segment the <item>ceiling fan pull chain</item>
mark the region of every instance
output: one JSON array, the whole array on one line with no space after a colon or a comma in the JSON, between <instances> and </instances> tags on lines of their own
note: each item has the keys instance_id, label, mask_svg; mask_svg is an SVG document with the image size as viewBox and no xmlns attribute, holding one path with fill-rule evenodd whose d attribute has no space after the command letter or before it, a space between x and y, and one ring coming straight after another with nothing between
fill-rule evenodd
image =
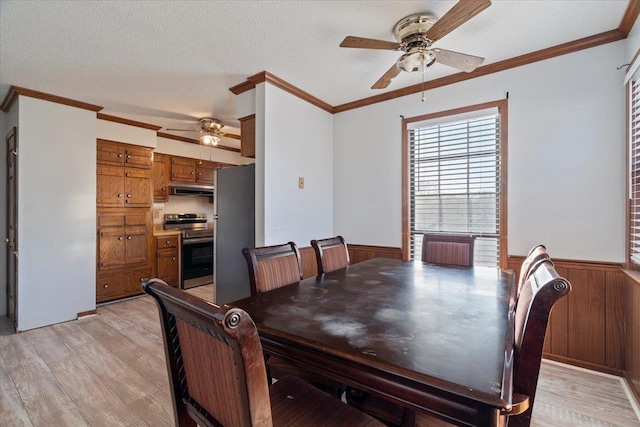
<instances>
[{"instance_id":1,"label":"ceiling fan pull chain","mask_svg":"<svg viewBox=\"0 0 640 427\"><path fill-rule=\"evenodd\" d=\"M421 58L422 62L422 90L421 101L423 102L425 101L424 86L424 79L425 69L424 56L423 54Z\"/></svg>"}]
</instances>

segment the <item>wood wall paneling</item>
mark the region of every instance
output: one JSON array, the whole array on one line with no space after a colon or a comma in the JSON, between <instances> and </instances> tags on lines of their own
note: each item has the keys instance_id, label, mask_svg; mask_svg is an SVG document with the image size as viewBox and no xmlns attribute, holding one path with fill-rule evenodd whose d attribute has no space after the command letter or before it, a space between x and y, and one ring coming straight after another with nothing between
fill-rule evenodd
<instances>
[{"instance_id":1,"label":"wood wall paneling","mask_svg":"<svg viewBox=\"0 0 640 427\"><path fill-rule=\"evenodd\" d=\"M629 357L628 344L625 343L625 321L632 322L625 316L629 309L625 279L620 269L621 264L554 259L555 266L559 275L569 280L572 286L572 292L566 297L556 303L551 314L544 349L545 357L567 363L621 376L625 367L625 347L628 361ZM508 259L508 268L518 272L524 258L511 256Z\"/></svg>"},{"instance_id":2,"label":"wood wall paneling","mask_svg":"<svg viewBox=\"0 0 640 427\"><path fill-rule=\"evenodd\" d=\"M637 271L626 277L626 322L625 353L625 377L630 385L637 399L640 401L640 284L639 277L633 278L632 274L638 275Z\"/></svg>"}]
</instances>

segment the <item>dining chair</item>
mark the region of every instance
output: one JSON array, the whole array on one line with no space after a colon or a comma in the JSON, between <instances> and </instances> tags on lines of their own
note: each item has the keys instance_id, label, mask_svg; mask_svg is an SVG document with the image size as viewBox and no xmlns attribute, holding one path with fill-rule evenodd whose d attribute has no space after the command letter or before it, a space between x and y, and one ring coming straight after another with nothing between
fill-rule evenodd
<instances>
[{"instance_id":1,"label":"dining chair","mask_svg":"<svg viewBox=\"0 0 640 427\"><path fill-rule=\"evenodd\" d=\"M517 408L528 404L528 409L512 416L507 416L509 427L529 427L535 398L546 332L551 309L556 302L571 291L571 283L558 275L551 260L547 257L542 257L531 265L527 277L519 295L514 298L514 307L510 315L515 315L513 371L513 407ZM391 425L409 426L422 425L442 425L442 421L427 413L414 411L372 395L350 396L348 389L347 400L354 407ZM507 423L506 417L502 425Z\"/></svg>"},{"instance_id":2,"label":"dining chair","mask_svg":"<svg viewBox=\"0 0 640 427\"><path fill-rule=\"evenodd\" d=\"M285 244L261 247L245 248L241 251L248 265L251 291L252 295L264 292L295 283L299 282L302 278L302 270L300 254L294 242L289 242Z\"/></svg>"},{"instance_id":3,"label":"dining chair","mask_svg":"<svg viewBox=\"0 0 640 427\"><path fill-rule=\"evenodd\" d=\"M295 242L289 242L285 244L262 247L244 248L242 252L248 265L251 294L255 295L299 282L302 278L301 258ZM344 388L342 384L312 372L305 370L278 356L268 356L266 362L267 372L270 382L274 378L278 379L286 375L292 375L302 379L339 398L342 394Z\"/></svg>"},{"instance_id":4,"label":"dining chair","mask_svg":"<svg viewBox=\"0 0 640 427\"><path fill-rule=\"evenodd\" d=\"M347 267L350 263L349 255L347 246L343 237L339 235L335 237L318 240L311 240L311 245L315 251L318 273L319 275L324 273L333 271Z\"/></svg>"},{"instance_id":5,"label":"dining chair","mask_svg":"<svg viewBox=\"0 0 640 427\"><path fill-rule=\"evenodd\" d=\"M331 425L368 426L383 426L381 423L298 379L290 376L284 377L270 387L267 382L261 344L255 324L247 313L241 309L209 303L185 292L171 287L161 280L153 278L144 282L142 286L145 292L155 299L159 310L176 426L228 426L232 427L267 426L326 426Z\"/></svg>"},{"instance_id":6,"label":"dining chair","mask_svg":"<svg viewBox=\"0 0 640 427\"><path fill-rule=\"evenodd\" d=\"M527 255L521 266L519 274L518 284L517 291L518 296L527 279L531 268L536 262L542 259L550 259L550 255L546 252L546 248L543 244L538 244L531 249Z\"/></svg>"},{"instance_id":7,"label":"dining chair","mask_svg":"<svg viewBox=\"0 0 640 427\"><path fill-rule=\"evenodd\" d=\"M473 266L475 235L469 235L441 234L429 233L424 233L422 243L422 262L446 265L463 266L468 267Z\"/></svg>"}]
</instances>

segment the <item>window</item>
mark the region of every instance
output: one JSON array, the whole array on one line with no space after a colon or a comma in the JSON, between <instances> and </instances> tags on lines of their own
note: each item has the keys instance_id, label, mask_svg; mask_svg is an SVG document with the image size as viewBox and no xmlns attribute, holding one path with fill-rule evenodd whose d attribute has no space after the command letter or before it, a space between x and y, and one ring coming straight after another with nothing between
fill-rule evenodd
<instances>
[{"instance_id":1,"label":"window","mask_svg":"<svg viewBox=\"0 0 640 427\"><path fill-rule=\"evenodd\" d=\"M636 78L631 78L629 85L629 115L629 171L630 175L629 186L629 260L634 268L640 268L640 85Z\"/></svg>"},{"instance_id":2,"label":"window","mask_svg":"<svg viewBox=\"0 0 640 427\"><path fill-rule=\"evenodd\" d=\"M403 251L409 259L421 259L422 233L471 234L476 236L474 265L500 266L505 224L504 214L506 203L502 178L506 166L503 161L505 144L500 109L496 105L484 105L405 120L407 165L405 169L408 191L406 196L407 238ZM506 110L506 101L502 101L500 105Z\"/></svg>"}]
</instances>

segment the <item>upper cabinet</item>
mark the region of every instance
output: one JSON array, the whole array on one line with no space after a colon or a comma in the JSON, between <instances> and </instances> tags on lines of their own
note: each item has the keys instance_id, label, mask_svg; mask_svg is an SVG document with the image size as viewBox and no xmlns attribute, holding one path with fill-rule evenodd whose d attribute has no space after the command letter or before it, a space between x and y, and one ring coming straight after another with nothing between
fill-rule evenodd
<instances>
[{"instance_id":1,"label":"upper cabinet","mask_svg":"<svg viewBox=\"0 0 640 427\"><path fill-rule=\"evenodd\" d=\"M219 167L219 164L215 162L201 160L196 162L196 182L204 184L214 184L214 174L215 168Z\"/></svg>"},{"instance_id":2,"label":"upper cabinet","mask_svg":"<svg viewBox=\"0 0 640 427\"><path fill-rule=\"evenodd\" d=\"M123 166L147 169L151 169L151 149L146 147L136 146L98 139L97 144L97 163L102 165L119 166Z\"/></svg>"},{"instance_id":3,"label":"upper cabinet","mask_svg":"<svg viewBox=\"0 0 640 427\"><path fill-rule=\"evenodd\" d=\"M187 158L171 156L171 182L196 183L196 159Z\"/></svg>"},{"instance_id":4,"label":"upper cabinet","mask_svg":"<svg viewBox=\"0 0 640 427\"><path fill-rule=\"evenodd\" d=\"M146 147L134 146L102 140L98 140L97 145L97 207L101 208L122 207L150 207L152 202L151 191L151 149Z\"/></svg>"},{"instance_id":5,"label":"upper cabinet","mask_svg":"<svg viewBox=\"0 0 640 427\"><path fill-rule=\"evenodd\" d=\"M241 126L241 156L255 158L255 115L251 115L239 119Z\"/></svg>"},{"instance_id":6,"label":"upper cabinet","mask_svg":"<svg viewBox=\"0 0 640 427\"><path fill-rule=\"evenodd\" d=\"M169 191L169 181L171 168L170 157L164 154L154 153L154 158L152 171L153 187L153 196L154 202L164 202L168 201Z\"/></svg>"}]
</instances>

